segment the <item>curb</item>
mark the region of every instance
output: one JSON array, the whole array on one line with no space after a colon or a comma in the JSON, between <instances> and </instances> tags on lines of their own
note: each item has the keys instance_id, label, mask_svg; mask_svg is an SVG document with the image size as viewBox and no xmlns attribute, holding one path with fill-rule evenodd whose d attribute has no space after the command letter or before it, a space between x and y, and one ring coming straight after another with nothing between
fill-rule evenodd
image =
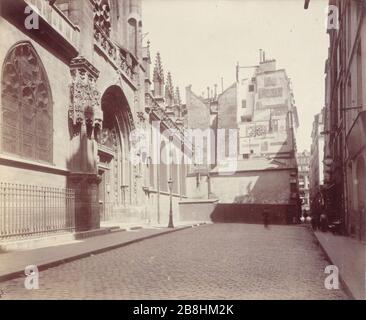
<instances>
[{"instance_id":1,"label":"curb","mask_svg":"<svg viewBox=\"0 0 366 320\"><path fill-rule=\"evenodd\" d=\"M91 250L74 256L61 259L39 265L37 267L39 271L43 271L50 268L56 267L62 264L74 261L80 259L88 257L94 255L102 253L129 245L135 243L160 236L172 233L191 228L201 224L196 224L194 225L185 226L181 227L178 227L175 229L165 231L155 234L146 236L117 244L109 246L99 249L95 250ZM24 276L24 269L3 275L0 275L0 282L2 282L22 277Z\"/></svg>"},{"instance_id":2,"label":"curb","mask_svg":"<svg viewBox=\"0 0 366 320\"><path fill-rule=\"evenodd\" d=\"M310 226L309 228L317 244L321 249L327 261L333 265L335 265L334 263L327 252L324 247L319 240L316 235L314 231ZM339 275L339 280L342 286L342 288L348 297L352 300L357 300L352 293L352 292L347 284L344 280L340 272Z\"/></svg>"}]
</instances>

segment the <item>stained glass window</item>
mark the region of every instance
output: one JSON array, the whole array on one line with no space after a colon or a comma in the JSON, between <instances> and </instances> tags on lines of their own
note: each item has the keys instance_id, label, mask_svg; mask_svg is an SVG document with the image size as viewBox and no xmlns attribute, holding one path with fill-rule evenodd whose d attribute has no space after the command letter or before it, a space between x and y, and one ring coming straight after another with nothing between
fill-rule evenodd
<instances>
[{"instance_id":1,"label":"stained glass window","mask_svg":"<svg viewBox=\"0 0 366 320\"><path fill-rule=\"evenodd\" d=\"M53 139L52 116L52 99L48 80L43 66L34 49L30 43L26 42L17 44L9 50L3 66L2 77L1 106L2 117L1 128L1 152L17 155L23 158L48 162L52 162L52 143Z\"/></svg>"}]
</instances>

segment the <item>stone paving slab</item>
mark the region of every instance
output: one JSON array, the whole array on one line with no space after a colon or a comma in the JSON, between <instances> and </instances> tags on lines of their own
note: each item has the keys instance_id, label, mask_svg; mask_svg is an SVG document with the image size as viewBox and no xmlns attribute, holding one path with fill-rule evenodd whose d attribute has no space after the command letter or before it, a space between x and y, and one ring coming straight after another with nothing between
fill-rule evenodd
<instances>
[{"instance_id":1,"label":"stone paving slab","mask_svg":"<svg viewBox=\"0 0 366 320\"><path fill-rule=\"evenodd\" d=\"M331 262L338 267L341 277L347 288L355 299L366 300L366 245L358 240L343 236L335 235L329 232L324 232L316 231L314 234Z\"/></svg>"},{"instance_id":2,"label":"stone paving slab","mask_svg":"<svg viewBox=\"0 0 366 320\"><path fill-rule=\"evenodd\" d=\"M114 232L106 235L102 235L84 239L72 243L23 251L8 252L0 254L0 282L14 278L24 276L24 270L27 265L36 265L40 271L52 267L81 258L96 254L131 244L140 241L192 227L192 225L185 224L172 229L160 227L148 227L120 232Z\"/></svg>"},{"instance_id":3,"label":"stone paving slab","mask_svg":"<svg viewBox=\"0 0 366 320\"><path fill-rule=\"evenodd\" d=\"M39 290L27 290L24 286L24 277L0 283L0 288L3 292L2 300L27 299L134 299L140 300L149 299L293 299L348 299L341 284L339 289L329 290L325 288L324 282L327 275L323 272L329 263L310 229L302 226L270 226L266 229L263 225L239 224L212 224L155 237L147 241L142 241L98 254L79 259L45 270L39 274Z\"/></svg>"}]
</instances>

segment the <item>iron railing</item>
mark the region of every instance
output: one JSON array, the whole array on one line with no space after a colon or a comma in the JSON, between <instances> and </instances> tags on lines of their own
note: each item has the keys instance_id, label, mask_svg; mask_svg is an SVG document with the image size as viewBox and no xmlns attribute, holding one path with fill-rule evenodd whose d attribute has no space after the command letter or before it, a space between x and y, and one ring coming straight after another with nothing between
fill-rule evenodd
<instances>
[{"instance_id":1,"label":"iron railing","mask_svg":"<svg viewBox=\"0 0 366 320\"><path fill-rule=\"evenodd\" d=\"M100 216L100 220L103 221L113 221L119 220L123 216L123 212L125 211L122 205L119 206L117 203L113 202L100 202L99 204Z\"/></svg>"},{"instance_id":2,"label":"iron railing","mask_svg":"<svg viewBox=\"0 0 366 320\"><path fill-rule=\"evenodd\" d=\"M102 222L112 221L119 222L126 222L130 221L134 219L146 219L144 212L143 214L129 205L130 204L125 204L121 202L116 202L110 201L112 202L99 202L100 220Z\"/></svg>"},{"instance_id":3,"label":"iron railing","mask_svg":"<svg viewBox=\"0 0 366 320\"><path fill-rule=\"evenodd\" d=\"M16 237L26 237L32 235L38 235L60 231L73 231L75 228L75 192L71 189L47 187L0 182L0 240Z\"/></svg>"}]
</instances>

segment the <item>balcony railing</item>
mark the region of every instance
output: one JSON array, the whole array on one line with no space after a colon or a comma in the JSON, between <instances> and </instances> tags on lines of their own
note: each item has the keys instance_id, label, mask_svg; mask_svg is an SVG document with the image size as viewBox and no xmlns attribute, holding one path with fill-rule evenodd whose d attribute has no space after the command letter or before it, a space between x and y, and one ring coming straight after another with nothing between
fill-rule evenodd
<instances>
[{"instance_id":1,"label":"balcony railing","mask_svg":"<svg viewBox=\"0 0 366 320\"><path fill-rule=\"evenodd\" d=\"M73 231L75 228L75 195L74 190L61 188L49 187L43 187L32 185L28 185L0 182L0 240L31 236L32 235L40 235L62 231Z\"/></svg>"},{"instance_id":2,"label":"balcony railing","mask_svg":"<svg viewBox=\"0 0 366 320\"><path fill-rule=\"evenodd\" d=\"M138 69L137 71L138 62L133 55L128 52L128 51L117 45L97 26L94 26L94 34L95 44L99 49L108 59L111 62L115 69L118 69L131 83L135 85L138 79Z\"/></svg>"},{"instance_id":3,"label":"balcony railing","mask_svg":"<svg viewBox=\"0 0 366 320\"><path fill-rule=\"evenodd\" d=\"M79 28L70 21L62 12L57 6L51 5L49 1L45 0L24 0L25 4L34 8L43 20L61 36L61 38L67 41L76 51L79 47L80 36L80 32ZM55 39L56 42L59 39Z\"/></svg>"}]
</instances>

